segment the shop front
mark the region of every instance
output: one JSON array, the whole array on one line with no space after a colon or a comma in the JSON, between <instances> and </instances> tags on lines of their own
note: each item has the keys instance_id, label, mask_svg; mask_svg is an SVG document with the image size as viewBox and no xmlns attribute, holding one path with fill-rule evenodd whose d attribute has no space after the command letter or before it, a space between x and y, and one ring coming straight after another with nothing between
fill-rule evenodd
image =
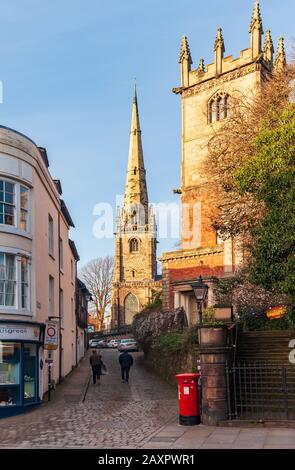
<instances>
[{"instance_id":1,"label":"shop front","mask_svg":"<svg viewBox=\"0 0 295 470\"><path fill-rule=\"evenodd\" d=\"M35 323L7 322L0 321L0 418L6 416L18 413L24 411L29 407L40 404L39 377L40 368L39 353L39 349L42 344L44 327L42 324Z\"/></svg>"}]
</instances>

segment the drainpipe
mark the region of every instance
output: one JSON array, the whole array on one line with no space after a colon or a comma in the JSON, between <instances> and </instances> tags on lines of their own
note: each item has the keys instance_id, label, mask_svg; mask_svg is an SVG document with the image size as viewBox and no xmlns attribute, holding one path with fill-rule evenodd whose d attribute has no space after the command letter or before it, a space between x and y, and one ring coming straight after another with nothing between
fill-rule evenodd
<instances>
[{"instance_id":1,"label":"drainpipe","mask_svg":"<svg viewBox=\"0 0 295 470\"><path fill-rule=\"evenodd\" d=\"M60 255L61 257L60 250L60 211L58 211L58 268L59 272L58 277L58 294L59 304L58 309L59 315L58 313L59 319L59 383L61 383L62 379L61 368L62 370L62 334L61 330L62 326L61 321L61 313L60 309L61 303L60 295L61 279L61 264Z\"/></svg>"},{"instance_id":2,"label":"drainpipe","mask_svg":"<svg viewBox=\"0 0 295 470\"><path fill-rule=\"evenodd\" d=\"M77 262L75 259L75 297L74 295L75 301L75 315L76 323L75 327L76 333L76 368L78 364L78 350L77 352L78 346L78 318L79 300L79 290L77 286L77 274L76 276L77 270Z\"/></svg>"}]
</instances>

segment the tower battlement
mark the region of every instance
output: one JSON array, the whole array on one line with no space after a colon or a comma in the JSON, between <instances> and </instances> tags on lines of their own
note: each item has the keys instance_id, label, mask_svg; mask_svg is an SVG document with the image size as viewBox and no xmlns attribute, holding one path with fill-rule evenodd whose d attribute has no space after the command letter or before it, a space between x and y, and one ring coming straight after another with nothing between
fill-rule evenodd
<instances>
[{"instance_id":1,"label":"tower battlement","mask_svg":"<svg viewBox=\"0 0 295 470\"><path fill-rule=\"evenodd\" d=\"M277 52L275 60L273 58L274 49L270 30L266 30L265 40L262 48L262 38L264 34L259 4L258 0L256 0L249 28L250 38L250 47L242 50L237 58L230 55L224 57L225 49L225 44L222 29L218 28L214 46L215 61L206 65L203 58L200 59L199 65L196 69L192 69L193 61L187 37L183 35L179 60L181 71L181 86L173 89L174 93L182 93L184 89L205 84L207 82L231 73L239 71L246 74L248 69L249 73L256 69L264 69L266 73L275 70L279 70L286 61L283 38L280 38Z\"/></svg>"}]
</instances>

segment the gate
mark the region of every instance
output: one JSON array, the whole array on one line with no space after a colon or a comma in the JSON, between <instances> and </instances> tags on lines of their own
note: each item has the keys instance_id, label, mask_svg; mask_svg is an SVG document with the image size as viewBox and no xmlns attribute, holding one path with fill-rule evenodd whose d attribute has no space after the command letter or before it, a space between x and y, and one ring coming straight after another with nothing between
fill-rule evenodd
<instances>
[{"instance_id":1,"label":"gate","mask_svg":"<svg viewBox=\"0 0 295 470\"><path fill-rule=\"evenodd\" d=\"M260 420L295 420L295 366L265 363L255 363L253 364L245 363L231 366L226 365L226 378L228 407L229 419Z\"/></svg>"}]
</instances>

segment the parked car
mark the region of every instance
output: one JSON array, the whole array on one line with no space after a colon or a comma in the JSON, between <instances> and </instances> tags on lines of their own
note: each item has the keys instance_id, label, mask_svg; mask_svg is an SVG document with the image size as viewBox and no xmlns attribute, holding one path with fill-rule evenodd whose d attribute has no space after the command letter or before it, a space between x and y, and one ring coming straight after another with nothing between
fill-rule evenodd
<instances>
[{"instance_id":1,"label":"parked car","mask_svg":"<svg viewBox=\"0 0 295 470\"><path fill-rule=\"evenodd\" d=\"M108 347L111 348L117 348L120 343L121 340L115 339L113 339L108 342Z\"/></svg>"},{"instance_id":2,"label":"parked car","mask_svg":"<svg viewBox=\"0 0 295 470\"><path fill-rule=\"evenodd\" d=\"M124 351L124 350L137 352L139 351L139 347L137 341L131 338L129 339L123 339L121 340L119 345L118 346L118 350L120 351Z\"/></svg>"},{"instance_id":3,"label":"parked car","mask_svg":"<svg viewBox=\"0 0 295 470\"><path fill-rule=\"evenodd\" d=\"M90 341L89 344L90 348L104 348L108 347L107 344L108 344L106 340L96 339L92 339L90 344Z\"/></svg>"}]
</instances>

